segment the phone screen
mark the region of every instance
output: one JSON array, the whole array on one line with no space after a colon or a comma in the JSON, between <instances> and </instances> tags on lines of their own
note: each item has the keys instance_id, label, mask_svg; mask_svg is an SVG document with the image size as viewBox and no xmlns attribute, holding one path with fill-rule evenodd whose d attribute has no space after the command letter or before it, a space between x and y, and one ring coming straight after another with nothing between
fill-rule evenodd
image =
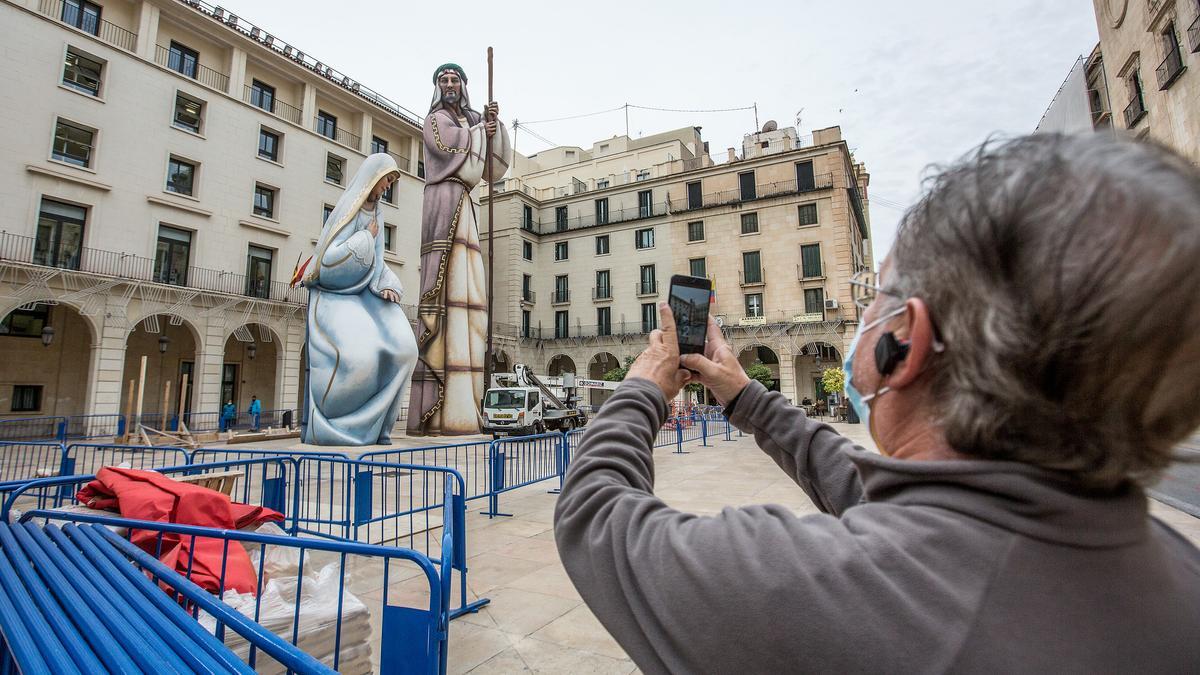
<instances>
[{"instance_id":1,"label":"phone screen","mask_svg":"<svg viewBox=\"0 0 1200 675\"><path fill-rule=\"evenodd\" d=\"M709 279L688 278L672 279L669 297L669 304L675 320L679 345L681 354L694 353L702 353L705 346L710 297L711 293ZM692 285L692 283L704 285Z\"/></svg>"}]
</instances>

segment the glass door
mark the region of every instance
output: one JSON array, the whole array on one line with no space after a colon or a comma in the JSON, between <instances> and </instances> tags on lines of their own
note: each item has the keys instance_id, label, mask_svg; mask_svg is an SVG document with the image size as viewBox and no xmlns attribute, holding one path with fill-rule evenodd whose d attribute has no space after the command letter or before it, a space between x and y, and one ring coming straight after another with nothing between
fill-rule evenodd
<instances>
[{"instance_id":1,"label":"glass door","mask_svg":"<svg viewBox=\"0 0 1200 675\"><path fill-rule=\"evenodd\" d=\"M246 295L253 297L264 298L269 297L273 251L250 245L248 255L247 282Z\"/></svg>"},{"instance_id":2,"label":"glass door","mask_svg":"<svg viewBox=\"0 0 1200 675\"><path fill-rule=\"evenodd\" d=\"M160 225L155 260L154 281L161 283L183 286L187 285L187 276L190 253L191 233L186 231Z\"/></svg>"}]
</instances>

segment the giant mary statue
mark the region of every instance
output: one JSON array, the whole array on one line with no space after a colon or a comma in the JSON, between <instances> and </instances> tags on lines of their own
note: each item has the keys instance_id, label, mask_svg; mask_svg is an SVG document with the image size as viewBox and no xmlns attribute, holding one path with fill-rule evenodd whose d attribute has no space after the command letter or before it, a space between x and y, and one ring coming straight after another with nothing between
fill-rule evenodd
<instances>
[{"instance_id":1,"label":"giant mary statue","mask_svg":"<svg viewBox=\"0 0 1200 675\"><path fill-rule=\"evenodd\" d=\"M403 290L397 277L384 262L384 227L378 200L399 174L395 160L385 152L368 156L324 224L305 284L310 289L307 322L308 343L307 418L303 441L319 445L360 445L390 443L390 433L401 409L402 393L417 360L417 347L411 327L400 305Z\"/></svg>"}]
</instances>

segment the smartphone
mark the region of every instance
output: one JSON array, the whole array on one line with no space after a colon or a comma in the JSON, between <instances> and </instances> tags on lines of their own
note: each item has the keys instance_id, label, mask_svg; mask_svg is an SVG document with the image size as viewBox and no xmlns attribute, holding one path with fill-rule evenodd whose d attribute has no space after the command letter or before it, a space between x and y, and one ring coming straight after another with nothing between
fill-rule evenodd
<instances>
[{"instance_id":1,"label":"smartphone","mask_svg":"<svg viewBox=\"0 0 1200 675\"><path fill-rule=\"evenodd\" d=\"M712 288L711 279L679 275L674 275L671 279L668 301L675 320L680 354L703 353L705 346L709 310Z\"/></svg>"}]
</instances>

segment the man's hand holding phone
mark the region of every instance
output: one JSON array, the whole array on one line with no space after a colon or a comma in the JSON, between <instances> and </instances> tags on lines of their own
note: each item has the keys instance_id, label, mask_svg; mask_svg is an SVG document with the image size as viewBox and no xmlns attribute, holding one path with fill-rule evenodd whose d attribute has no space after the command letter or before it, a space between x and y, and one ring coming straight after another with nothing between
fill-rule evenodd
<instances>
[{"instance_id":1,"label":"man's hand holding phone","mask_svg":"<svg viewBox=\"0 0 1200 675\"><path fill-rule=\"evenodd\" d=\"M686 354L681 357L681 362L684 367L697 374L690 379L698 381L711 390L721 405L725 405L740 393L750 381L732 349L725 341L715 320L709 315L708 320L704 354Z\"/></svg>"},{"instance_id":2,"label":"man's hand holding phone","mask_svg":"<svg viewBox=\"0 0 1200 675\"><path fill-rule=\"evenodd\" d=\"M661 388L667 400L671 401L690 380L692 376L687 370L681 367L678 339L674 317L667 303L663 302L658 305L660 328L650 332L648 347L639 355L627 373L627 378L642 378L655 383Z\"/></svg>"}]
</instances>

